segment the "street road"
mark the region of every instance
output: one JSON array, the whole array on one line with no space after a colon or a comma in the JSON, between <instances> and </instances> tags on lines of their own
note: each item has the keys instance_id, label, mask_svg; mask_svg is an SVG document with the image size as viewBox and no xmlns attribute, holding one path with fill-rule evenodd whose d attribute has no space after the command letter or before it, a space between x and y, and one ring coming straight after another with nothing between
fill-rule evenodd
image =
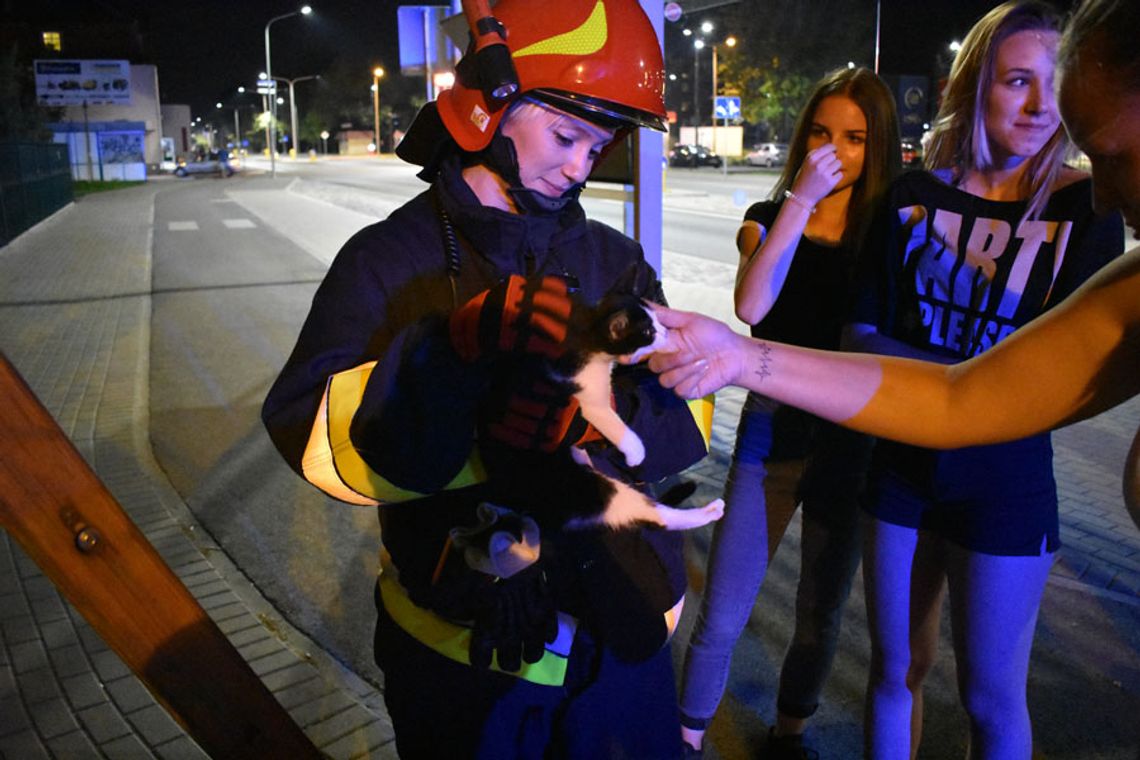
<instances>
[{"instance_id":1,"label":"street road","mask_svg":"<svg viewBox=\"0 0 1140 760\"><path fill-rule=\"evenodd\" d=\"M778 171L748 167L735 167L725 176L720 169L703 168L671 168L666 171L663 219L663 248L668 251L736 266L735 232L747 206L767 197L778 176ZM278 161L277 166L278 177L295 178L363 191L398 205L424 189L425 184L415 176L418 168L390 158L338 158L327 160ZM592 184L584 197L583 204L588 215L617 228L622 229L622 211L620 202L591 197ZM249 163L254 167L268 166L268 162L255 157ZM617 189L616 185L598 185L599 189Z\"/></svg>"}]
</instances>

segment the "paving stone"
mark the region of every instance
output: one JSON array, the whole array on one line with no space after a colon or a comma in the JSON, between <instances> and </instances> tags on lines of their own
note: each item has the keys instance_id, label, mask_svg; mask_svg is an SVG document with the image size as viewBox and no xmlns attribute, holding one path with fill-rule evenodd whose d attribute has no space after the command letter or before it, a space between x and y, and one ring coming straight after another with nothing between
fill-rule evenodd
<instances>
[{"instance_id":1,"label":"paving stone","mask_svg":"<svg viewBox=\"0 0 1140 760\"><path fill-rule=\"evenodd\" d=\"M118 710L109 701L104 703L80 710L76 714L80 721L96 743L101 745L118 738L133 733L131 728Z\"/></svg>"},{"instance_id":2,"label":"paving stone","mask_svg":"<svg viewBox=\"0 0 1140 760\"><path fill-rule=\"evenodd\" d=\"M212 564L198 554L195 558L188 562L182 563L178 566L172 566L171 568L185 583L185 578L190 577L198 573L209 571L217 573Z\"/></svg>"},{"instance_id":3,"label":"paving stone","mask_svg":"<svg viewBox=\"0 0 1140 760\"><path fill-rule=\"evenodd\" d=\"M282 650L284 649L283 644L275 638L271 637L265 637L242 646L238 647L238 651L247 662L251 662Z\"/></svg>"},{"instance_id":4,"label":"paving stone","mask_svg":"<svg viewBox=\"0 0 1140 760\"><path fill-rule=\"evenodd\" d=\"M24 730L20 732L0 737L0 757L16 760L51 760L52 757L44 746L36 733L31 730Z\"/></svg>"},{"instance_id":5,"label":"paving stone","mask_svg":"<svg viewBox=\"0 0 1140 760\"><path fill-rule=\"evenodd\" d=\"M16 644L10 647L14 669L17 674L23 673L47 667L48 661L45 649L40 641L37 639Z\"/></svg>"},{"instance_id":6,"label":"paving stone","mask_svg":"<svg viewBox=\"0 0 1140 760\"><path fill-rule=\"evenodd\" d=\"M274 692L274 697L288 712L306 703L322 700L338 690L338 685L325 678L318 676L306 681L299 682ZM346 707L347 703L330 711L329 715ZM323 714L322 718L328 716Z\"/></svg>"},{"instance_id":7,"label":"paving stone","mask_svg":"<svg viewBox=\"0 0 1140 760\"><path fill-rule=\"evenodd\" d=\"M24 592L27 599L31 601L36 601L51 598L59 599L58 592L52 582L39 571L38 567L29 559L25 559L22 564L28 565L27 570L22 576Z\"/></svg>"},{"instance_id":8,"label":"paving stone","mask_svg":"<svg viewBox=\"0 0 1140 760\"><path fill-rule=\"evenodd\" d=\"M40 634L34 618L29 614L3 620L3 639L10 646L40 639Z\"/></svg>"},{"instance_id":9,"label":"paving stone","mask_svg":"<svg viewBox=\"0 0 1140 760\"><path fill-rule=\"evenodd\" d=\"M85 758L96 758L100 756L100 752L83 731L78 730L53 738L48 743L48 749L55 758L64 758L68 760L81 760Z\"/></svg>"},{"instance_id":10,"label":"paving stone","mask_svg":"<svg viewBox=\"0 0 1140 760\"><path fill-rule=\"evenodd\" d=\"M107 683L104 687L123 714L129 714L149 706L157 704L154 697L138 678L132 675L128 675Z\"/></svg>"},{"instance_id":11,"label":"paving stone","mask_svg":"<svg viewBox=\"0 0 1140 760\"><path fill-rule=\"evenodd\" d=\"M64 692L69 701L75 709L80 709L98 704L107 701L109 697L102 683L91 673L84 673L61 680L61 684Z\"/></svg>"},{"instance_id":12,"label":"paving stone","mask_svg":"<svg viewBox=\"0 0 1140 760\"><path fill-rule=\"evenodd\" d=\"M376 720L376 716L355 704L337 714L306 727L305 734L319 747L324 747L339 739L362 729Z\"/></svg>"},{"instance_id":13,"label":"paving stone","mask_svg":"<svg viewBox=\"0 0 1140 760\"><path fill-rule=\"evenodd\" d=\"M215 619L217 626L227 637L250 628L261 627L261 622L242 607L241 614L223 619Z\"/></svg>"},{"instance_id":14,"label":"paving stone","mask_svg":"<svg viewBox=\"0 0 1140 760\"><path fill-rule=\"evenodd\" d=\"M54 667L57 677L65 678L82 673L90 672L93 668L87 655L79 644L74 644L49 651L49 657Z\"/></svg>"},{"instance_id":15,"label":"paving stone","mask_svg":"<svg viewBox=\"0 0 1140 760\"><path fill-rule=\"evenodd\" d=\"M317 699L308 701L289 709L290 715L298 725L304 728L316 723L324 721L359 703L343 690L335 690Z\"/></svg>"},{"instance_id":16,"label":"paving stone","mask_svg":"<svg viewBox=\"0 0 1140 760\"><path fill-rule=\"evenodd\" d=\"M39 632L45 646L49 651L63 647L77 644L78 640L74 626L69 618L47 623L39 627Z\"/></svg>"},{"instance_id":17,"label":"paving stone","mask_svg":"<svg viewBox=\"0 0 1140 760\"><path fill-rule=\"evenodd\" d=\"M118 760L150 760L154 757L140 738L134 735L127 735L100 746L100 753L103 757Z\"/></svg>"},{"instance_id":18,"label":"paving stone","mask_svg":"<svg viewBox=\"0 0 1140 760\"><path fill-rule=\"evenodd\" d=\"M156 704L130 714L127 717L145 743L152 746L172 740L184 732L163 708Z\"/></svg>"},{"instance_id":19,"label":"paving stone","mask_svg":"<svg viewBox=\"0 0 1140 760\"><path fill-rule=\"evenodd\" d=\"M104 651L91 654L91 660L99 677L106 682L131 674L130 670L117 654L108 649Z\"/></svg>"},{"instance_id":20,"label":"paving stone","mask_svg":"<svg viewBox=\"0 0 1140 760\"><path fill-rule=\"evenodd\" d=\"M0 610L5 610L5 616L13 616L30 615L30 610L27 604L26 598L23 593L16 591L17 585L14 578L6 578L12 586L12 591L4 591L2 589L4 578L0 577ZM3 576L3 571L0 567L0 576Z\"/></svg>"},{"instance_id":21,"label":"paving stone","mask_svg":"<svg viewBox=\"0 0 1140 760\"><path fill-rule=\"evenodd\" d=\"M43 624L68 618L67 613L63 601L59 596L33 600L32 599L31 604L33 615L38 623Z\"/></svg>"},{"instance_id":22,"label":"paving stone","mask_svg":"<svg viewBox=\"0 0 1140 760\"><path fill-rule=\"evenodd\" d=\"M277 670L265 676L261 679L267 688L273 693L294 684L303 682L308 680L318 673L317 669L309 662L300 663Z\"/></svg>"},{"instance_id":23,"label":"paving stone","mask_svg":"<svg viewBox=\"0 0 1140 760\"><path fill-rule=\"evenodd\" d=\"M206 610L207 614L216 622L227 620L234 617L243 616L249 616L252 620L256 621L256 617L254 617L245 604L236 601L232 603L213 607Z\"/></svg>"},{"instance_id":24,"label":"paving stone","mask_svg":"<svg viewBox=\"0 0 1140 760\"><path fill-rule=\"evenodd\" d=\"M13 669L9 664L0 665L0 703L8 699L17 696L17 684L15 674ZM4 648L0 646L0 651Z\"/></svg>"},{"instance_id":25,"label":"paving stone","mask_svg":"<svg viewBox=\"0 0 1140 760\"><path fill-rule=\"evenodd\" d=\"M248 663L255 674L262 677L268 674L297 663L298 659L296 654L292 651L286 648L282 648L277 651L260 658L252 660Z\"/></svg>"},{"instance_id":26,"label":"paving stone","mask_svg":"<svg viewBox=\"0 0 1140 760\"><path fill-rule=\"evenodd\" d=\"M0 737L12 735L29 730L31 727L30 718L27 713L23 701L17 696L0 698Z\"/></svg>"},{"instance_id":27,"label":"paving stone","mask_svg":"<svg viewBox=\"0 0 1140 760\"><path fill-rule=\"evenodd\" d=\"M197 597L200 606L208 612L212 609L217 608L236 603L241 603L237 596L228 589L220 593L216 593L209 596Z\"/></svg>"},{"instance_id":28,"label":"paving stone","mask_svg":"<svg viewBox=\"0 0 1140 760\"><path fill-rule=\"evenodd\" d=\"M191 739L187 736L183 735L171 741L154 748L155 755L163 760L209 760L208 755Z\"/></svg>"},{"instance_id":29,"label":"paving stone","mask_svg":"<svg viewBox=\"0 0 1140 760\"><path fill-rule=\"evenodd\" d=\"M36 704L32 711L31 718L39 734L46 739L65 734L78 728L71 709L65 699L57 697Z\"/></svg>"},{"instance_id":30,"label":"paving stone","mask_svg":"<svg viewBox=\"0 0 1140 760\"><path fill-rule=\"evenodd\" d=\"M37 704L48 700L61 697L63 693L59 682L56 678L54 672L48 667L44 667L17 675L17 681L20 693L25 703L30 709L34 709Z\"/></svg>"},{"instance_id":31,"label":"paving stone","mask_svg":"<svg viewBox=\"0 0 1140 760\"><path fill-rule=\"evenodd\" d=\"M320 746L321 751L332 758L343 758L347 760L366 757L370 758L380 756L382 747L392 751L390 757L395 757L394 735L390 726L376 720L357 729L335 741Z\"/></svg>"},{"instance_id":32,"label":"paving stone","mask_svg":"<svg viewBox=\"0 0 1140 760\"><path fill-rule=\"evenodd\" d=\"M240 650L244 646L269 639L276 640L264 626L258 625L256 626L243 629L228 637L231 643Z\"/></svg>"},{"instance_id":33,"label":"paving stone","mask_svg":"<svg viewBox=\"0 0 1140 760\"><path fill-rule=\"evenodd\" d=\"M76 627L76 631L83 647L90 656L103 652L111 651L105 640L88 624L84 623L84 625Z\"/></svg>"}]
</instances>

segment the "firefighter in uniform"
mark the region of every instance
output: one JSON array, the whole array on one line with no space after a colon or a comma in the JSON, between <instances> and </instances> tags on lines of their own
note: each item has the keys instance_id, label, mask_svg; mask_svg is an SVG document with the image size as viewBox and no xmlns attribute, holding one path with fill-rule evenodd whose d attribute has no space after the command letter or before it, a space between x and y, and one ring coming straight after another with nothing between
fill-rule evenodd
<instances>
[{"instance_id":1,"label":"firefighter in uniform","mask_svg":"<svg viewBox=\"0 0 1140 760\"><path fill-rule=\"evenodd\" d=\"M645 488L695 463L707 453L708 409L686 404L662 388L644 366L616 369L613 385L614 408L647 445L644 462L629 468L618 450L593 437L570 399L551 397L541 383L497 400L485 393L494 355L505 348L556 355L566 343L571 297L594 303L622 277L644 298L664 303L660 283L638 244L605 225L586 219L577 199L586 177L603 150L637 126L664 130L664 68L657 37L636 0L500 1L488 28L504 42L517 75L517 87L493 94L472 48L457 68L457 84L421 110L397 153L419 167L430 188L381 221L360 231L344 245L319 288L295 348L265 401L262 418L277 448L297 472L336 500L378 507L383 542L375 649L402 758L675 757L681 752L669 639L680 612L685 586L680 535L653 529L539 530L527 512L540 513L542 495L525 514L495 508L480 451L490 444L563 454L569 445L584 444L598 470Z\"/></svg>"}]
</instances>

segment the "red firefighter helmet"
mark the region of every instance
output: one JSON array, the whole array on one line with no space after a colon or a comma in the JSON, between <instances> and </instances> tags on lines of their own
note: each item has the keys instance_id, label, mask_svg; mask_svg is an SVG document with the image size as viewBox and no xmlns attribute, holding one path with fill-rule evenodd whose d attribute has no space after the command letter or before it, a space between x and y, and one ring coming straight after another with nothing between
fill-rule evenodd
<instances>
[{"instance_id":1,"label":"red firefighter helmet","mask_svg":"<svg viewBox=\"0 0 1140 760\"><path fill-rule=\"evenodd\" d=\"M506 40L519 80L518 95L528 95L589 120L620 127L644 126L665 132L664 84L665 70L658 38L637 0L558 0L554 3L531 0L502 0L493 7L494 15L506 29ZM459 76L454 87L441 92L437 100L438 112L447 130L463 150L474 152L487 147L506 109L490 107L478 85Z\"/></svg>"}]
</instances>

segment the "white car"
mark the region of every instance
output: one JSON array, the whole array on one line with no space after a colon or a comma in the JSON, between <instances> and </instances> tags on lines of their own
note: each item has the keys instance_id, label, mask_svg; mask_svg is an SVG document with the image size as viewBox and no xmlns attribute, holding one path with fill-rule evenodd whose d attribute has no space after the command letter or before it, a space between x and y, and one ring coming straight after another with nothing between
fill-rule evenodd
<instances>
[{"instance_id":1,"label":"white car","mask_svg":"<svg viewBox=\"0 0 1140 760\"><path fill-rule=\"evenodd\" d=\"M751 166L761 166L772 167L786 163L788 155L788 145L783 143L762 143L746 156L746 163Z\"/></svg>"}]
</instances>

